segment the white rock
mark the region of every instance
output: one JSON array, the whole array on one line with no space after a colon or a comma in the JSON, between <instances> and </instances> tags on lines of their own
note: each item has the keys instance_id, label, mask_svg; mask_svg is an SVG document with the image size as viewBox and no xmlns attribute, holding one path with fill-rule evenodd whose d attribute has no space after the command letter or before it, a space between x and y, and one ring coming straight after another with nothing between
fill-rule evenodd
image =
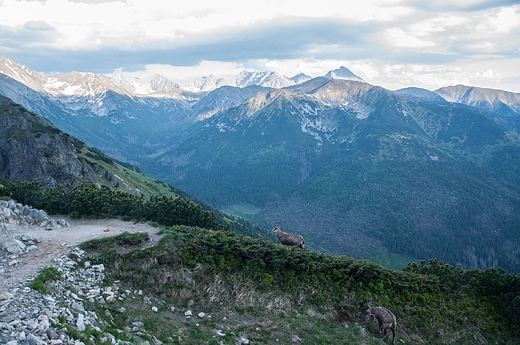
<instances>
[{"instance_id":1,"label":"white rock","mask_svg":"<svg viewBox=\"0 0 520 345\"><path fill-rule=\"evenodd\" d=\"M14 254L18 254L23 253L26 249L26 245L22 242L18 240L14 239L10 239L12 240L7 241L2 244L2 248L8 252L9 253Z\"/></svg>"},{"instance_id":2,"label":"white rock","mask_svg":"<svg viewBox=\"0 0 520 345\"><path fill-rule=\"evenodd\" d=\"M6 291L5 291L1 293L0 294L0 300L5 300L12 299L14 296L15 295Z\"/></svg>"},{"instance_id":3,"label":"white rock","mask_svg":"<svg viewBox=\"0 0 520 345\"><path fill-rule=\"evenodd\" d=\"M26 250L28 252L35 251L39 248L35 245L31 245L29 246L28 246Z\"/></svg>"},{"instance_id":4,"label":"white rock","mask_svg":"<svg viewBox=\"0 0 520 345\"><path fill-rule=\"evenodd\" d=\"M79 331L84 331L86 329L84 321L84 315L80 313L77 320L76 325Z\"/></svg>"}]
</instances>

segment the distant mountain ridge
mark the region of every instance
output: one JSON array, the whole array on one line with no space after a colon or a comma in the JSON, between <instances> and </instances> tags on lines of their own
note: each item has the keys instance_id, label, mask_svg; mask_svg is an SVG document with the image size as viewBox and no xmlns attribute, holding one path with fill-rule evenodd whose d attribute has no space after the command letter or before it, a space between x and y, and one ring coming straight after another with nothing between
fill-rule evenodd
<instances>
[{"instance_id":1,"label":"distant mountain ridge","mask_svg":"<svg viewBox=\"0 0 520 345\"><path fill-rule=\"evenodd\" d=\"M252 86L260 86L268 88L283 88L296 86L312 79L320 79L320 77L312 78L302 73L292 77L287 77L272 71L254 72L245 70L236 75L227 75L223 76L213 75L199 77L186 86L182 86L163 76L157 75L143 79L129 76L122 71L115 71L111 78L91 73L76 72L64 73L58 73L45 76L13 61L5 56L0 56L0 73L6 75L38 92L44 92L56 96L88 96L92 97L111 91L131 97L138 96L142 97L171 98L189 100L198 100L211 91L223 86L229 86L241 88ZM433 91L417 88L407 88L395 91L401 94L418 98L424 101L427 97L439 102L437 95L452 103L458 103L507 114L520 114L520 94L499 90L457 85L437 89ZM356 81L364 83L364 80L353 73L347 68L343 66L326 74L321 78Z\"/></svg>"},{"instance_id":2,"label":"distant mountain ridge","mask_svg":"<svg viewBox=\"0 0 520 345\"><path fill-rule=\"evenodd\" d=\"M50 74L45 76L31 70L25 66L16 63L5 56L0 56L0 72L38 91L43 91L56 95L74 95L78 96L109 91L134 95L146 96L151 95L157 97L173 97L178 98L183 97L184 93L193 92L208 92L223 86L244 87L255 85L272 88L281 88L297 84L311 79L312 78L302 73L292 77L286 77L277 72L269 71L249 71L245 70L235 75L212 75L198 77L186 86L182 86L172 80L158 74L147 78L132 77L119 70L114 72L111 78L90 73L75 72ZM344 66L336 70L328 72L325 77L363 81Z\"/></svg>"},{"instance_id":3,"label":"distant mountain ridge","mask_svg":"<svg viewBox=\"0 0 520 345\"><path fill-rule=\"evenodd\" d=\"M361 78L357 76L348 69L343 66L338 69L330 71L324 76L325 78L334 79L341 79L359 81L363 82L364 80Z\"/></svg>"}]
</instances>

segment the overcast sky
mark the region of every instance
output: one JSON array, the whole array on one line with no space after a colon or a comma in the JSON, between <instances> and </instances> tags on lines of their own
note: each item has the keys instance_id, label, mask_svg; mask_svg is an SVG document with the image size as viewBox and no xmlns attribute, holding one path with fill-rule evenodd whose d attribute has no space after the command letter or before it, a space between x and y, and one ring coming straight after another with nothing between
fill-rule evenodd
<instances>
[{"instance_id":1,"label":"overcast sky","mask_svg":"<svg viewBox=\"0 0 520 345\"><path fill-rule=\"evenodd\" d=\"M344 66L370 84L382 86L391 90L411 86L433 90L444 86L461 84L499 89L520 93L520 7L518 0L432 0L311 0L255 0L181 0L0 0L0 54L41 73L80 71L110 74L119 69L139 75L159 73L181 83L197 75L238 73L243 70L273 70L290 77L303 72L313 77Z\"/></svg>"}]
</instances>

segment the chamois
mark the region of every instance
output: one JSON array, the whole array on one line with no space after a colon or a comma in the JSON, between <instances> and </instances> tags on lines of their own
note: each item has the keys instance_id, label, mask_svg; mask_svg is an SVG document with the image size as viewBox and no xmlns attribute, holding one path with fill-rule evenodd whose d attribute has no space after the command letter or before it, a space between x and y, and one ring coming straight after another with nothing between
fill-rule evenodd
<instances>
[{"instance_id":1,"label":"chamois","mask_svg":"<svg viewBox=\"0 0 520 345\"><path fill-rule=\"evenodd\" d=\"M392 345L395 341L395 329L397 324L395 315L387 309L381 306L375 307L369 306L367 313L371 316L375 317L376 320L377 318L380 333L384 330L384 337L381 339L385 339L387 335L387 330L390 329L393 335L392 341Z\"/></svg>"},{"instance_id":2,"label":"chamois","mask_svg":"<svg viewBox=\"0 0 520 345\"><path fill-rule=\"evenodd\" d=\"M283 232L278 225L271 231L276 233L279 240L283 245L298 247L299 248L304 249L304 242L305 242L302 236L301 235Z\"/></svg>"}]
</instances>

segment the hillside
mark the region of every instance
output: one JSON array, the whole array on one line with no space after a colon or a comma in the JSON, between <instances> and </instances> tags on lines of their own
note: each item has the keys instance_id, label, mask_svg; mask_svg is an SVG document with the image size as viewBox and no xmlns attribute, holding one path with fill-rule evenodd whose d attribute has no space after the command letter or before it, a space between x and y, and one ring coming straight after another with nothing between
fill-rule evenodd
<instances>
[{"instance_id":1,"label":"hillside","mask_svg":"<svg viewBox=\"0 0 520 345\"><path fill-rule=\"evenodd\" d=\"M100 152L89 148L82 142L56 128L48 120L28 111L21 106L4 97L0 96L0 178L23 181L39 181L41 185L49 187L68 184L77 185L83 182L88 182L134 193L149 196L155 194L178 196L175 190L165 184L145 176L136 168L127 164L117 162Z\"/></svg>"},{"instance_id":2,"label":"hillside","mask_svg":"<svg viewBox=\"0 0 520 345\"><path fill-rule=\"evenodd\" d=\"M150 89L160 92L148 95L132 93L132 86L125 90L105 79L86 74L73 73L57 76L61 86L51 90L34 71L11 62L9 76L0 74L0 91L32 111L49 119L59 128L116 159L136 166L147 175L177 187L198 199L268 229L279 223L285 231L303 233L311 250L368 259L398 269L412 261L437 259L466 268L503 268L510 272L520 272L518 218L520 201L519 98L515 93L460 85L432 91L410 88L393 92L349 77L345 68L333 71L325 77L303 78L301 83L278 88L266 87L262 77L247 78L247 88L226 86L210 91L162 95L160 90L178 90L177 86L162 78L151 80Z\"/></svg>"},{"instance_id":3,"label":"hillside","mask_svg":"<svg viewBox=\"0 0 520 345\"><path fill-rule=\"evenodd\" d=\"M376 326L366 313L368 304L383 305L394 312L398 321L396 343L419 344L519 344L520 326L519 302L520 296L520 275L507 274L502 270L465 270L432 260L428 263L410 264L400 272L390 270L364 260L358 260L344 256L334 256L280 245L265 240L237 234L219 226L156 225L162 238L151 247L149 234L121 232L124 228L137 226L103 219L87 220L79 221L87 227L75 228L76 220L72 220L72 227L53 231L64 232L64 236L53 240L55 246L63 248L63 243L73 231L82 230L81 238L88 238L87 232L103 231L103 235L76 248L70 247L67 256L63 255L46 267L23 289L16 288L9 292L0 292L8 303L3 307L16 321L25 304L22 297L30 296L32 303L25 317L33 325L25 334L28 339L75 341L120 344L141 344L145 341L168 344L289 344L293 343L310 344L386 344ZM11 332L0 334L0 339L9 339L20 332L0 317L0 324ZM156 215L166 220L173 212L163 207ZM37 255L34 249L18 258L21 264L30 255ZM0 199L13 187L0 188ZM102 189L93 189L93 199L98 200L96 193L104 193ZM116 237L104 238L110 232L119 232ZM24 265L15 265L9 272L14 272ZM128 209L127 218L136 210ZM100 212L89 216L100 217ZM155 206L163 204L157 199Z\"/></svg>"},{"instance_id":4,"label":"hillside","mask_svg":"<svg viewBox=\"0 0 520 345\"><path fill-rule=\"evenodd\" d=\"M254 236L260 236L260 229L243 220L232 217L221 212L183 191L145 175L134 166L116 161L95 149L91 149L81 141L59 130L46 119L28 111L21 106L4 97L0 96L0 187L12 186L11 194L17 195L19 201L63 214L77 213L78 204L69 199L78 194L88 198L94 190L100 189L107 194L98 199L82 200L80 205L89 204L89 212L104 210L104 216L121 216L120 210L130 207L129 203L137 202L141 203L154 199L163 198L182 207L182 212L210 212L217 222L239 232L247 232ZM147 214L133 215L138 219L147 219L154 216ZM131 196L115 201L121 193L130 193Z\"/></svg>"},{"instance_id":5,"label":"hillside","mask_svg":"<svg viewBox=\"0 0 520 345\"><path fill-rule=\"evenodd\" d=\"M194 125L185 140L160 156L160 161L179 162L167 170L157 166L151 173L222 209L241 215L264 227L280 224L286 230L303 234L311 249L391 263L392 253L406 256L404 260L438 258L455 265L459 263L468 268L501 267L514 272L520 271L517 248L520 205L520 135L496 123L480 112L468 107L439 103L434 104L401 97L381 88L358 82L316 79L289 90L275 90L261 93L241 104Z\"/></svg>"},{"instance_id":6,"label":"hillside","mask_svg":"<svg viewBox=\"0 0 520 345\"><path fill-rule=\"evenodd\" d=\"M211 342L217 329L222 329L224 343L234 344L240 336L255 343L272 344L296 342L306 344L334 344L347 342L352 344L381 343L377 338L381 337L365 312L368 304L384 305L395 313L399 324L396 343L403 342L410 344L518 343L518 310L507 302L518 298L519 276L506 276L503 271L464 271L432 260L429 265L409 265L403 272L394 272L366 261L317 253L285 247L258 239L217 231L184 227L165 229L165 236L158 246L126 255L117 255L113 249L118 242L93 241L82 247L89 252L99 253L98 259L106 265L110 280L118 281L130 291L142 289L153 302L164 306L157 316L134 307L133 317L119 319L124 325L140 318L153 328L154 335L163 341L176 343L187 338L199 343ZM179 312L171 313L171 305L183 315L185 310L202 311L212 318L193 320L178 317ZM110 309L114 311L121 305L117 304Z\"/></svg>"}]
</instances>

